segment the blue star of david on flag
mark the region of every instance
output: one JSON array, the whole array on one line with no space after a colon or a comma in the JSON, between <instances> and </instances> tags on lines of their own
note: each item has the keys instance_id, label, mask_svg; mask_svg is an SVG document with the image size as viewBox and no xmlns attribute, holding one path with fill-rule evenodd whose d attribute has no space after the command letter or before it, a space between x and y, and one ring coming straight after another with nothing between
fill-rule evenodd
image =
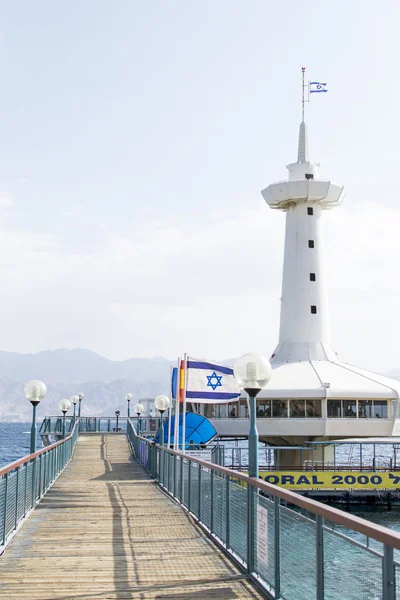
<instances>
[{"instance_id":1,"label":"blue star of david on flag","mask_svg":"<svg viewBox=\"0 0 400 600\"><path fill-rule=\"evenodd\" d=\"M222 387L222 382L221 384L222 376L218 376L215 371L214 371L211 376L206 376L208 381L207 386L208 387L210 387L215 391L217 387Z\"/></svg>"}]
</instances>

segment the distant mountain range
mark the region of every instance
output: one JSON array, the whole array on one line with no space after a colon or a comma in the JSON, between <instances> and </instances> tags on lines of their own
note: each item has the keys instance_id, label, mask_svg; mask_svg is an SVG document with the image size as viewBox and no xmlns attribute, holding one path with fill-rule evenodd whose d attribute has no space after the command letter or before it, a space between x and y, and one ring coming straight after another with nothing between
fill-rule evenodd
<instances>
[{"instance_id":1,"label":"distant mountain range","mask_svg":"<svg viewBox=\"0 0 400 600\"><path fill-rule=\"evenodd\" d=\"M0 421L31 421L31 404L25 399L23 391L25 383L31 379L41 379L46 383L48 390L47 396L38 407L38 418L48 415L60 414L58 404L61 398L65 397L69 398L75 393L83 392L85 396L82 405L82 415L112 416L116 410L121 410L121 414L126 414L127 406L125 395L129 392L133 394L132 406L140 398L153 397L162 393L169 394L170 367L175 363L161 357L151 358L133 358L122 361L113 361L85 349L60 349L43 351L36 354L23 354L0 351ZM394 369L384 375L400 380L400 369ZM234 358L222 362L230 365L234 365Z\"/></svg>"},{"instance_id":2,"label":"distant mountain range","mask_svg":"<svg viewBox=\"0 0 400 600\"><path fill-rule=\"evenodd\" d=\"M89 415L112 415L117 408L125 415L127 407L124 395L129 392L133 394L133 404L140 398L153 397L161 393L169 393L169 383L171 362L163 358L133 358L122 361L112 361L90 351L82 349L61 349L43 351L36 354L25 354L0 352L0 421L29 421L31 417L31 404L25 399L23 391L25 383L31 379L41 379L47 384L48 394L38 408L38 417L59 413L58 403L63 396L68 398L75 393L83 392L85 396L82 405L82 413Z\"/></svg>"},{"instance_id":3,"label":"distant mountain range","mask_svg":"<svg viewBox=\"0 0 400 600\"><path fill-rule=\"evenodd\" d=\"M8 377L16 381L35 379L41 379L47 383L52 384L60 382L77 383L88 381L100 381L107 382L117 379L137 379L143 380L149 377L169 376L171 362L163 358L133 358L122 361L113 361L105 358L91 351L83 349L59 349L42 351L36 354L23 354L0 351L0 377Z\"/></svg>"}]
</instances>

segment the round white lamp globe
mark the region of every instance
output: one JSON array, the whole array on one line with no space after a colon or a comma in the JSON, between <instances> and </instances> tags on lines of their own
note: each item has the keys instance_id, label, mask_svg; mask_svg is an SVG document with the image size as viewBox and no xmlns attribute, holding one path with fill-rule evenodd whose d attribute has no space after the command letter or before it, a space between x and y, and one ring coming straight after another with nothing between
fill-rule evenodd
<instances>
[{"instance_id":1,"label":"round white lamp globe","mask_svg":"<svg viewBox=\"0 0 400 600\"><path fill-rule=\"evenodd\" d=\"M59 407L62 412L65 413L69 410L71 406L71 402L67 399L62 399L59 404Z\"/></svg>"},{"instance_id":2,"label":"round white lamp globe","mask_svg":"<svg viewBox=\"0 0 400 600\"><path fill-rule=\"evenodd\" d=\"M135 414L136 412L139 416L143 411L144 413L144 408L143 404L139 403L137 403L138 404L135 404L134 408Z\"/></svg>"},{"instance_id":3,"label":"round white lamp globe","mask_svg":"<svg viewBox=\"0 0 400 600\"><path fill-rule=\"evenodd\" d=\"M47 391L47 387L42 381L38 380L32 380L27 382L24 388L24 393L26 397L32 404L37 405L42 400L43 400L46 395Z\"/></svg>"},{"instance_id":4,"label":"round white lamp globe","mask_svg":"<svg viewBox=\"0 0 400 600\"><path fill-rule=\"evenodd\" d=\"M240 387L246 391L249 390L260 391L270 380L272 373L271 365L267 358L256 353L248 353L239 358L236 362L234 368L234 376Z\"/></svg>"},{"instance_id":5,"label":"round white lamp globe","mask_svg":"<svg viewBox=\"0 0 400 600\"><path fill-rule=\"evenodd\" d=\"M164 395L160 395L155 398L154 404L155 402L155 406L158 411L163 412L169 408L170 406L170 400L168 396Z\"/></svg>"}]
</instances>

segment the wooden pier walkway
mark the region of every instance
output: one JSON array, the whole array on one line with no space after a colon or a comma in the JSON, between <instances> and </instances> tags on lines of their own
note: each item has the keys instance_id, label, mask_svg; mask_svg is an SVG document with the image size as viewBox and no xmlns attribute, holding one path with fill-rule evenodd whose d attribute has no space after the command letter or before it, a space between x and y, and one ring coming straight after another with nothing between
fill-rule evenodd
<instances>
[{"instance_id":1,"label":"wooden pier walkway","mask_svg":"<svg viewBox=\"0 0 400 600\"><path fill-rule=\"evenodd\" d=\"M154 484L142 467L131 458L127 438L121 434L80 435L74 457L52 488L32 513L0 559L0 598L5 600L134 599L191 600L253 598L265 597L207 537L189 516Z\"/></svg>"}]
</instances>

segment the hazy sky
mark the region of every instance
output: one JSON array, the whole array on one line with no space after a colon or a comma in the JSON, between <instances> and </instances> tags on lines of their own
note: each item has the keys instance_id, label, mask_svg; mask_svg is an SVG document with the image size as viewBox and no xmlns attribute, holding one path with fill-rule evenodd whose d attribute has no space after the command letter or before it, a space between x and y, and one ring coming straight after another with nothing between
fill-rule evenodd
<instances>
[{"instance_id":1,"label":"hazy sky","mask_svg":"<svg viewBox=\"0 0 400 600\"><path fill-rule=\"evenodd\" d=\"M324 215L333 345L343 360L381 371L400 366L400 280L400 213L399 38L400 3L396 0L367 1L173 0L73 0L66 2L20 0L0 2L0 275L0 349L32 353L46 348L85 347L113 359L155 355L173 358L186 351L194 356L225 358L256 350L270 356L278 340L284 215L267 208L259 192L270 183L287 177L285 165L295 160L300 110L301 66L306 65L308 78L328 82L329 94L315 95L307 109L311 158L321 162L321 172L346 186L347 196L342 206Z\"/></svg>"}]
</instances>

